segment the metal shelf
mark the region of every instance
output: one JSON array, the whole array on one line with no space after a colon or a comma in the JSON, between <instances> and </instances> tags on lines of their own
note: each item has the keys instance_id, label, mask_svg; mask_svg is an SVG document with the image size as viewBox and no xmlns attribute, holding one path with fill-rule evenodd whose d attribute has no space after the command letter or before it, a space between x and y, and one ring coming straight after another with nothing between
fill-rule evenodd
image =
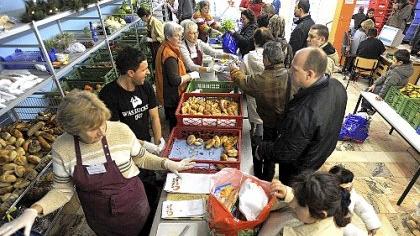
<instances>
[{"instance_id":1,"label":"metal shelf","mask_svg":"<svg viewBox=\"0 0 420 236\"><path fill-rule=\"evenodd\" d=\"M107 46L107 41L112 40L119 36L122 32L126 31L140 21L139 17L132 22L123 27L119 30L95 44L95 46L89 49L83 53L78 56L72 61L67 65L60 69L56 70L54 69L53 75L50 76L40 83L28 90L17 98L7 103L5 108L0 109L0 116L6 113L37 91L41 89L49 83L54 82L55 78L58 80L67 74L72 70L75 65L80 63L87 59L91 54L95 52L102 47ZM50 23L69 16L75 15L80 13L70 11L66 11L41 20L34 23L36 27ZM31 24L26 24L21 26L16 27L0 35L0 40L4 39L15 34L21 33L32 28ZM120 0L105 0L98 3L98 6L122 1ZM96 4L92 4L84 11L86 11L96 6ZM24 62L19 62L19 64L24 64ZM39 62L42 63L47 63L45 62Z\"/></svg>"},{"instance_id":2,"label":"metal shelf","mask_svg":"<svg viewBox=\"0 0 420 236\"><path fill-rule=\"evenodd\" d=\"M38 91L44 87L49 83L53 81L52 76L51 76L47 78L33 87L25 91L24 94L23 94L19 96L15 99L7 103L5 108L0 109L0 116L6 113L11 109L23 101L37 91Z\"/></svg>"},{"instance_id":3,"label":"metal shelf","mask_svg":"<svg viewBox=\"0 0 420 236\"><path fill-rule=\"evenodd\" d=\"M61 19L68 17L68 16L77 15L86 11L90 10L96 6L96 4L90 4L89 6L82 11L78 12L72 11L68 11L62 12L46 18L38 21L34 21L34 22L38 27L44 25L48 24ZM16 26L11 29L4 32L0 34L0 41L12 36L28 31L32 29L32 23L21 23L17 25L19 26ZM103 0L98 3L101 7L101 5L105 5L116 2L122 0Z\"/></svg>"},{"instance_id":4,"label":"metal shelf","mask_svg":"<svg viewBox=\"0 0 420 236\"><path fill-rule=\"evenodd\" d=\"M61 69L57 70L56 75L57 78L60 79L71 71L75 65L80 63L87 59L91 54L95 52L100 48L106 45L106 38L98 43L93 47L83 53L83 54ZM137 23L140 19L137 19L123 27L121 29L109 36L108 35L108 40L112 40L119 36L122 32L126 31L131 27Z\"/></svg>"}]
</instances>

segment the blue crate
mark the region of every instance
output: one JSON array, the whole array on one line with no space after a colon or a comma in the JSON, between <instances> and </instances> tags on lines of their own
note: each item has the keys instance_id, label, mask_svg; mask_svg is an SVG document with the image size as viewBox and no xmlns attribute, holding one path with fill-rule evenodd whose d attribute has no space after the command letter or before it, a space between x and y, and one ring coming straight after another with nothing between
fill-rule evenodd
<instances>
[{"instance_id":1,"label":"blue crate","mask_svg":"<svg viewBox=\"0 0 420 236\"><path fill-rule=\"evenodd\" d=\"M39 51L23 51L20 49L16 49L14 53L4 58L0 56L0 60L7 62L43 62L46 60L44 60L41 52ZM9 65L5 64L4 67L7 69L30 69L34 68L34 65L28 64L17 64Z\"/></svg>"}]
</instances>

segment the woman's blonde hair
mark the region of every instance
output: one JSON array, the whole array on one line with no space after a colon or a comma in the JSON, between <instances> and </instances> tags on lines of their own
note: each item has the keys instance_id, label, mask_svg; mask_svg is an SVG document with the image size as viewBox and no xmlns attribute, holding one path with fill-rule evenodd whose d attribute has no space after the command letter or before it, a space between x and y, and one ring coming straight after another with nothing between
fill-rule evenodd
<instances>
[{"instance_id":1,"label":"woman's blonde hair","mask_svg":"<svg viewBox=\"0 0 420 236\"><path fill-rule=\"evenodd\" d=\"M73 90L63 98L62 102L58 105L57 118L58 123L64 130L64 131L72 135L79 135L83 131L90 130L98 128L111 117L111 113L104 103L94 94L87 91Z\"/></svg>"},{"instance_id":2,"label":"woman's blonde hair","mask_svg":"<svg viewBox=\"0 0 420 236\"><path fill-rule=\"evenodd\" d=\"M370 29L375 27L375 23L370 19L369 19L367 20L366 20L361 23L361 27L367 32Z\"/></svg>"}]
</instances>

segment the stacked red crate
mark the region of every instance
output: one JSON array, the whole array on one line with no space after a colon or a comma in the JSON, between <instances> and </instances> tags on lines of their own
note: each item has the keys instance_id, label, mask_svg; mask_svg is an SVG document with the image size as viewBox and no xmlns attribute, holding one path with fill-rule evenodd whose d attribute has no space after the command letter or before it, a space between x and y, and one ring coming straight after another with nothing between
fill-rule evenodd
<instances>
[{"instance_id":1,"label":"stacked red crate","mask_svg":"<svg viewBox=\"0 0 420 236\"><path fill-rule=\"evenodd\" d=\"M374 14L375 22L375 26L379 32L386 23L392 11L392 7L393 1L391 0L371 0L369 4L369 9L373 9L375 10Z\"/></svg>"}]
</instances>

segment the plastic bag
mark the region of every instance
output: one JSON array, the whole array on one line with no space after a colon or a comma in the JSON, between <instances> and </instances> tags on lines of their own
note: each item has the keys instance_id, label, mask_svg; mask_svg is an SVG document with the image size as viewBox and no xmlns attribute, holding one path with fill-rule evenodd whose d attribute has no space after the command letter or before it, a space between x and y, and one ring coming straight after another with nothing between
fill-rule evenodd
<instances>
[{"instance_id":1,"label":"plastic bag","mask_svg":"<svg viewBox=\"0 0 420 236\"><path fill-rule=\"evenodd\" d=\"M369 119L367 115L361 114L349 114L345 119L339 135L339 140L349 140L359 142L364 142L368 136L369 123Z\"/></svg>"},{"instance_id":2,"label":"plastic bag","mask_svg":"<svg viewBox=\"0 0 420 236\"><path fill-rule=\"evenodd\" d=\"M230 32L226 32L222 37L222 47L224 52L227 53L232 54L236 54L238 48L237 43L233 36Z\"/></svg>"},{"instance_id":3,"label":"plastic bag","mask_svg":"<svg viewBox=\"0 0 420 236\"><path fill-rule=\"evenodd\" d=\"M255 220L267 204L268 202L268 198L261 186L256 184L249 179L246 179L242 185L239 192L239 210L243 213L247 220Z\"/></svg>"},{"instance_id":4,"label":"plastic bag","mask_svg":"<svg viewBox=\"0 0 420 236\"><path fill-rule=\"evenodd\" d=\"M275 198L270 193L270 183L259 179L253 176L245 174L237 169L229 168L225 168L212 176L212 182L211 193L208 199L209 227L214 234L227 236L250 235L257 235L258 230L260 225L266 220L275 201ZM251 221L240 220L234 217L230 211L221 203L213 193L217 190L217 188L223 185L230 185L238 191L241 187L242 183L248 179L262 187L267 196L270 200L262 210L255 220Z\"/></svg>"}]
</instances>

